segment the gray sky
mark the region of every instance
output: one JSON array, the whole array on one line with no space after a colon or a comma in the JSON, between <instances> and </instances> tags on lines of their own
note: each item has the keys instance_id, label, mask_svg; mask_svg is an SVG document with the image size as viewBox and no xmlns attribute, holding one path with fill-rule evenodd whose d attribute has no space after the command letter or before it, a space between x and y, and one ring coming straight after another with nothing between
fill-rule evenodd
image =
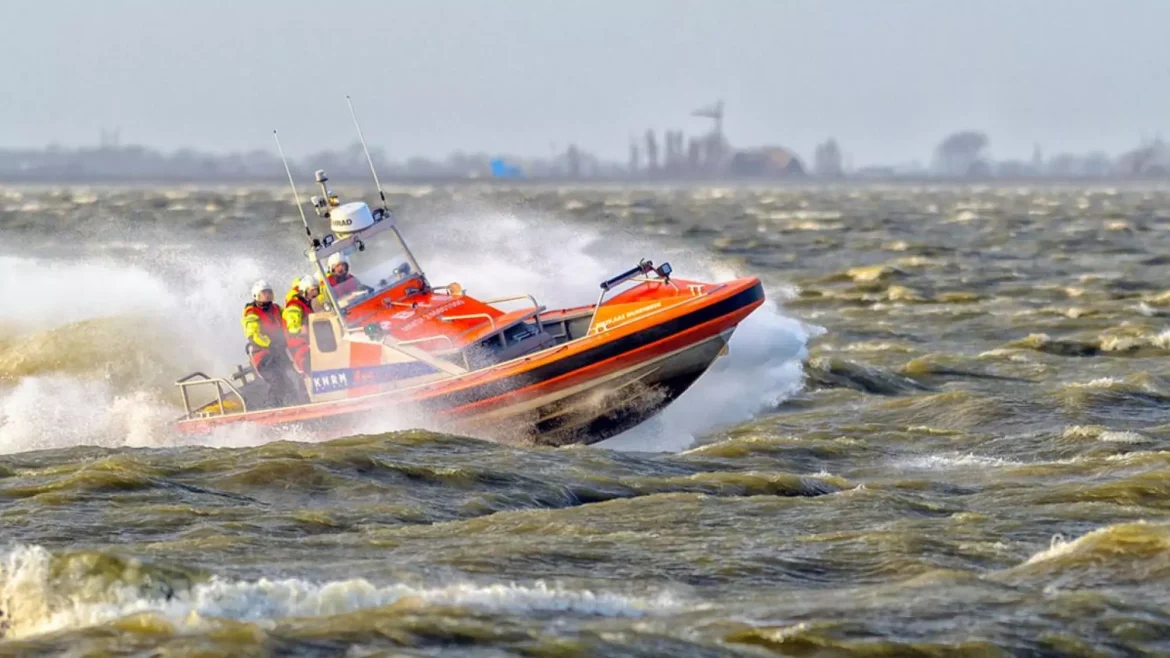
<instances>
[{"instance_id":1,"label":"gray sky","mask_svg":"<svg viewBox=\"0 0 1170 658\"><path fill-rule=\"evenodd\" d=\"M725 130L734 146L784 144L807 159L818 142L835 135L855 166L929 159L931 148L949 131L966 127L988 131L994 157L1028 157L1037 141L1047 152L1121 151L1166 128L1170 114L1170 0L914 0L335 0L0 0L4 94L0 98L0 147L96 144L102 128L121 127L122 140L170 150L183 146L219 151L273 148L271 129L277 127L289 155L345 146L355 138L343 95L352 94L368 140L397 160L412 155L442 156L458 148L541 156L572 141L604 156L624 160L629 138L650 127L700 133L708 124L687 114L719 97L726 103Z\"/></svg>"}]
</instances>

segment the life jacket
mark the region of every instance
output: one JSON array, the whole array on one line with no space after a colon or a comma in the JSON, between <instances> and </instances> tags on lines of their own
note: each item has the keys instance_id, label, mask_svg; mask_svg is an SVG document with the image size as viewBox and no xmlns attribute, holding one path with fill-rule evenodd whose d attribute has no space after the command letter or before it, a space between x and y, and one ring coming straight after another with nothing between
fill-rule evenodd
<instances>
[{"instance_id":1,"label":"life jacket","mask_svg":"<svg viewBox=\"0 0 1170 658\"><path fill-rule=\"evenodd\" d=\"M292 286L286 294L285 299L286 305L286 309L289 302L290 302L295 298L300 296L299 284L299 280L294 280Z\"/></svg>"},{"instance_id":2,"label":"life jacket","mask_svg":"<svg viewBox=\"0 0 1170 658\"><path fill-rule=\"evenodd\" d=\"M262 348L283 348L286 344L284 325L281 315L281 306L273 301L266 310L254 301L245 305L242 320L247 338L255 345Z\"/></svg>"},{"instance_id":3,"label":"life jacket","mask_svg":"<svg viewBox=\"0 0 1170 658\"><path fill-rule=\"evenodd\" d=\"M352 292L358 288L358 282L349 272L340 276L332 274L328 276L329 283L333 288L338 297Z\"/></svg>"},{"instance_id":4,"label":"life jacket","mask_svg":"<svg viewBox=\"0 0 1170 658\"><path fill-rule=\"evenodd\" d=\"M294 296L290 296L282 313L282 317L285 329L290 339L294 336L298 336L305 337L305 325L307 322L307 318L313 311L309 302L299 295Z\"/></svg>"}]
</instances>

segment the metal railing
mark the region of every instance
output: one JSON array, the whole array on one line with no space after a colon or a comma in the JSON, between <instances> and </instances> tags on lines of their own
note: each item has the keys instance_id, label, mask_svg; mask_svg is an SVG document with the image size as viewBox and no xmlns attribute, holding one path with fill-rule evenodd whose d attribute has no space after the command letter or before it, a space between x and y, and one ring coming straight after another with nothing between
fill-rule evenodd
<instances>
[{"instance_id":1,"label":"metal railing","mask_svg":"<svg viewBox=\"0 0 1170 658\"><path fill-rule=\"evenodd\" d=\"M495 304L512 301L518 301L526 299L532 303L533 307L537 309L534 316L535 320L539 327L540 321L540 309L541 307L533 295L529 294L497 298L486 300L482 303L489 304Z\"/></svg>"},{"instance_id":2,"label":"metal railing","mask_svg":"<svg viewBox=\"0 0 1170 658\"><path fill-rule=\"evenodd\" d=\"M539 306L533 295L529 294L522 295L512 296L507 297L495 298L482 301L486 304L493 304L511 301L518 301L523 299L527 299L532 302L533 306Z\"/></svg>"},{"instance_id":3,"label":"metal railing","mask_svg":"<svg viewBox=\"0 0 1170 658\"><path fill-rule=\"evenodd\" d=\"M440 316L439 319L445 322L449 322L479 318L487 319L490 324L492 329L495 330L496 328L495 320L489 315L485 313L478 313L474 314L449 316Z\"/></svg>"},{"instance_id":4,"label":"metal railing","mask_svg":"<svg viewBox=\"0 0 1170 658\"><path fill-rule=\"evenodd\" d=\"M628 280L641 283L665 283L673 288L677 291L681 291L680 287L672 280L668 279L641 277L635 277Z\"/></svg>"},{"instance_id":5,"label":"metal railing","mask_svg":"<svg viewBox=\"0 0 1170 658\"><path fill-rule=\"evenodd\" d=\"M222 386L226 386L230 393L235 395L240 402L242 412L247 414L247 404L245 399L236 387L226 379L220 378L212 378L201 372L194 372L175 382L180 389L182 394L186 417L190 419L192 415L188 388L196 386L215 385L218 405L220 415L227 415L224 406L224 391ZM197 377L202 379L193 379Z\"/></svg>"},{"instance_id":6,"label":"metal railing","mask_svg":"<svg viewBox=\"0 0 1170 658\"><path fill-rule=\"evenodd\" d=\"M637 266L600 284L601 292L592 312L588 329L585 335L600 333L596 326L596 320L607 294L619 285L631 281L642 283L648 283L652 282L665 283L681 293L681 289L669 277L669 270L664 274L659 271L659 278L650 278L642 275L657 271L650 261L641 261ZM661 309L646 315L653 315L664 309Z\"/></svg>"}]
</instances>

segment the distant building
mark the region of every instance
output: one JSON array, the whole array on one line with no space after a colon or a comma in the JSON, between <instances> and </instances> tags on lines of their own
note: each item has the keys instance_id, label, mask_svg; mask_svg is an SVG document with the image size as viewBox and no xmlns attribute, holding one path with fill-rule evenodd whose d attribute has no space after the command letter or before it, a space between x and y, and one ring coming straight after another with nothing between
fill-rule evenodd
<instances>
[{"instance_id":1,"label":"distant building","mask_svg":"<svg viewBox=\"0 0 1170 658\"><path fill-rule=\"evenodd\" d=\"M1125 153L1117 159L1117 168L1123 175L1164 177L1170 174L1170 147L1160 137L1151 142L1144 144L1140 147Z\"/></svg>"},{"instance_id":2,"label":"distant building","mask_svg":"<svg viewBox=\"0 0 1170 658\"><path fill-rule=\"evenodd\" d=\"M814 171L817 176L825 178L841 178L844 174L842 162L842 154L836 140L831 138L829 140L819 145L816 149L814 157Z\"/></svg>"},{"instance_id":3,"label":"distant building","mask_svg":"<svg viewBox=\"0 0 1170 658\"><path fill-rule=\"evenodd\" d=\"M805 173L804 169L798 158L789 151L781 147L763 147L753 149L737 151L731 158L728 167L728 173L734 177L758 178L804 177Z\"/></svg>"}]
</instances>

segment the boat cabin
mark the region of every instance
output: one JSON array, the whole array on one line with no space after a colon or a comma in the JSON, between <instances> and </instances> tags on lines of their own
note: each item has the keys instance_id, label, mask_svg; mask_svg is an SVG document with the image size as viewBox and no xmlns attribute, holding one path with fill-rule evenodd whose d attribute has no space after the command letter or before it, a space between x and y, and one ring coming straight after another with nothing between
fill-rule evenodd
<instances>
[{"instance_id":1,"label":"boat cabin","mask_svg":"<svg viewBox=\"0 0 1170 658\"><path fill-rule=\"evenodd\" d=\"M313 402L351 397L460 374L556 345L556 336L545 331L541 321L542 306L530 295L480 301L466 294L458 284L433 288L398 230L392 213L383 207L371 210L365 202L338 204L335 196L328 194L312 199L318 214L328 218L333 232L306 253L324 282L323 293L327 301L308 318L310 349L309 395ZM529 302L513 310L502 310L495 306L509 302Z\"/></svg>"}]
</instances>

